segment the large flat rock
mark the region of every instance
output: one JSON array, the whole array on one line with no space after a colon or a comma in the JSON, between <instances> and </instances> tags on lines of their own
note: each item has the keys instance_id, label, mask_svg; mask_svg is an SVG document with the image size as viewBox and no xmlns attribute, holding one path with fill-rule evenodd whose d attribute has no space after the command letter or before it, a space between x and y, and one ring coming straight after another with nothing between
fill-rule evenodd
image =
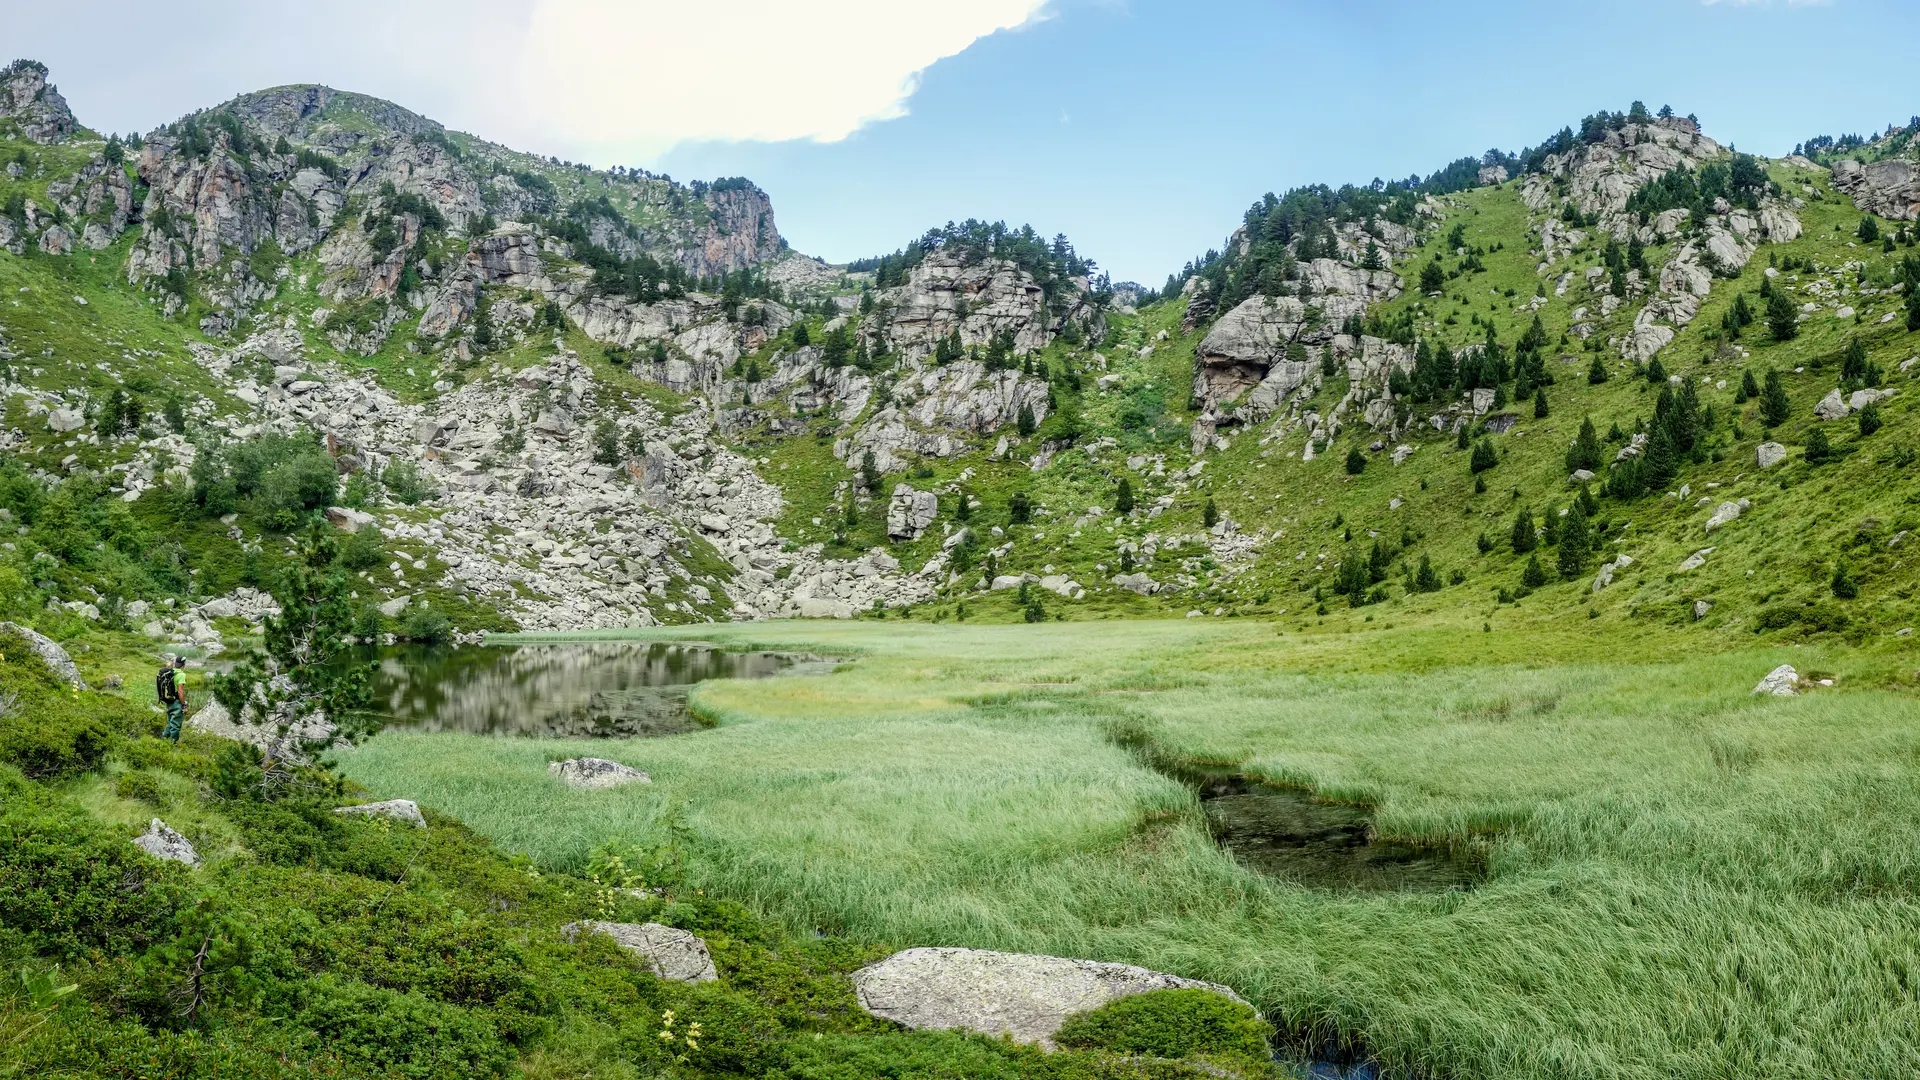
<instances>
[{"instance_id":1,"label":"large flat rock","mask_svg":"<svg viewBox=\"0 0 1920 1080\"><path fill-rule=\"evenodd\" d=\"M853 979L860 1004L871 1014L916 1029L966 1029L1052 1048L1052 1037L1069 1016L1099 1007L1119 998L1163 989L1203 989L1245 1003L1229 988L1125 964L960 948L923 947L904 950L854 973Z\"/></svg>"},{"instance_id":2,"label":"large flat rock","mask_svg":"<svg viewBox=\"0 0 1920 1080\"><path fill-rule=\"evenodd\" d=\"M706 943L691 932L657 923L638 924L587 921L567 924L562 930L570 939L581 933L595 933L610 937L622 949L638 957L660 978L689 983L715 981L718 976Z\"/></svg>"}]
</instances>

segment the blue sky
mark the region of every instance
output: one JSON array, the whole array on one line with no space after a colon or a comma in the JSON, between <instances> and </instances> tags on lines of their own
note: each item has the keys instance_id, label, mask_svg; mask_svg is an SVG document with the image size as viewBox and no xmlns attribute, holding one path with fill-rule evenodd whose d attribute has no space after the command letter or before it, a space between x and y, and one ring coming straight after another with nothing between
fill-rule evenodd
<instances>
[{"instance_id":1,"label":"blue sky","mask_svg":"<svg viewBox=\"0 0 1920 1080\"><path fill-rule=\"evenodd\" d=\"M661 166L676 176L748 175L772 193L783 234L798 248L835 261L892 248L929 225L967 216L1028 221L1049 234L1061 230L1116 277L1157 286L1187 259L1222 241L1248 205L1266 191L1429 172L1454 158L1495 146L1516 150L1600 108L1623 110L1636 98L1698 114L1711 134L1754 152L1782 155L1813 133L1875 129L1920 112L1920 88L1903 75L1920 20L1920 5L1837 0L1831 5L1704 4L1675 0L1583 4L1355 2L1342 4L1064 0L1045 21L988 37L928 70L906 117L869 126L838 143L685 144L663 156Z\"/></svg>"},{"instance_id":2,"label":"blue sky","mask_svg":"<svg viewBox=\"0 0 1920 1080\"><path fill-rule=\"evenodd\" d=\"M524 149L602 165L643 165L686 179L745 174L771 193L781 231L797 249L836 261L895 249L931 226L972 216L1063 232L1117 278L1155 284L1227 235L1262 192L1422 173L1494 146L1514 151L1600 108L1624 110L1634 98L1698 114L1711 135L1757 153L1781 154L1811 134L1874 131L1920 112L1906 57L1920 33L1916 0L1645 0L1317 3L1241 0L733 0L723 9L673 0L335 0L324 18L303 7L226 0L101 0L83 26L60 6L30 5L7 16L11 50L46 61L83 122L102 130L145 130L240 92L291 82L318 82L389 98L457 128Z\"/></svg>"}]
</instances>

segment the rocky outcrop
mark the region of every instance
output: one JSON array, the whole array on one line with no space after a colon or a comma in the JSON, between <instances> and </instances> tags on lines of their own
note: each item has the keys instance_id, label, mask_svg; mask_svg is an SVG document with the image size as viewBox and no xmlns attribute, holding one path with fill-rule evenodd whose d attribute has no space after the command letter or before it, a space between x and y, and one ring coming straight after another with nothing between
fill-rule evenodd
<instances>
[{"instance_id":1,"label":"rocky outcrop","mask_svg":"<svg viewBox=\"0 0 1920 1080\"><path fill-rule=\"evenodd\" d=\"M194 847L187 838L164 823L161 819L152 818L147 831L132 841L135 846L159 859L178 862L190 867L199 866L200 859Z\"/></svg>"},{"instance_id":2,"label":"rocky outcrop","mask_svg":"<svg viewBox=\"0 0 1920 1080\"><path fill-rule=\"evenodd\" d=\"M416 827L425 827L426 823L416 803L405 799L393 799L371 803L336 808L333 813L343 815L354 815L371 818L375 817L399 822Z\"/></svg>"},{"instance_id":3,"label":"rocky outcrop","mask_svg":"<svg viewBox=\"0 0 1920 1080\"><path fill-rule=\"evenodd\" d=\"M971 257L944 248L930 253L910 271L906 284L879 292L879 317L866 320L861 328L874 354L892 351L913 362L930 356L941 341L957 333L962 348L986 347L996 336L1010 336L1016 356L1044 348L1068 320L1090 327L1098 316L1085 301L1087 282L1076 279L1058 312L1049 307L1046 291L1026 272L1007 260Z\"/></svg>"},{"instance_id":4,"label":"rocky outcrop","mask_svg":"<svg viewBox=\"0 0 1920 1080\"><path fill-rule=\"evenodd\" d=\"M108 162L103 155L97 155L75 175L48 183L47 193L69 216L82 223L82 242L91 249L101 250L109 246L125 230L133 208L133 188L122 165Z\"/></svg>"},{"instance_id":5,"label":"rocky outcrop","mask_svg":"<svg viewBox=\"0 0 1920 1080\"><path fill-rule=\"evenodd\" d=\"M859 1003L870 1014L914 1029L967 1030L1053 1048L1052 1038L1068 1017L1135 994L1168 989L1204 989L1245 1005L1230 988L1123 964L961 948L911 948L855 972L852 978Z\"/></svg>"},{"instance_id":6,"label":"rocky outcrop","mask_svg":"<svg viewBox=\"0 0 1920 1080\"><path fill-rule=\"evenodd\" d=\"M19 59L0 72L0 120L13 122L28 141L49 144L64 140L76 131L77 123L66 101L48 81L48 68L36 61Z\"/></svg>"},{"instance_id":7,"label":"rocky outcrop","mask_svg":"<svg viewBox=\"0 0 1920 1080\"><path fill-rule=\"evenodd\" d=\"M1853 160L1842 160L1831 168L1833 186L1851 197L1860 211L1898 220L1914 220L1920 217L1920 170L1913 161L1895 157L1864 164Z\"/></svg>"},{"instance_id":8,"label":"rocky outcrop","mask_svg":"<svg viewBox=\"0 0 1920 1080\"><path fill-rule=\"evenodd\" d=\"M1633 193L1675 168L1693 169L1725 152L1719 144L1701 133L1694 121L1673 117L1625 125L1606 134L1599 142L1582 144L1566 152L1547 156L1539 172L1528 174L1521 194L1529 209L1540 213L1557 209L1556 181L1565 181L1568 196L1583 216L1601 218L1601 226L1624 241L1624 210Z\"/></svg>"},{"instance_id":9,"label":"rocky outcrop","mask_svg":"<svg viewBox=\"0 0 1920 1080\"><path fill-rule=\"evenodd\" d=\"M633 783L647 784L652 781L647 773L604 758L587 757L549 763L548 772L570 787L582 789L605 789Z\"/></svg>"},{"instance_id":10,"label":"rocky outcrop","mask_svg":"<svg viewBox=\"0 0 1920 1080\"><path fill-rule=\"evenodd\" d=\"M932 523L937 513L938 500L934 492L917 490L906 484L899 484L894 488L889 504L887 516L887 530L889 538L897 540L917 540Z\"/></svg>"},{"instance_id":11,"label":"rocky outcrop","mask_svg":"<svg viewBox=\"0 0 1920 1080\"><path fill-rule=\"evenodd\" d=\"M672 234L673 260L694 276L709 277L749 268L778 257L784 245L775 226L773 211L767 195L756 186L739 179L710 187L699 196L705 212L693 220L700 221L699 227L680 230Z\"/></svg>"},{"instance_id":12,"label":"rocky outcrop","mask_svg":"<svg viewBox=\"0 0 1920 1080\"><path fill-rule=\"evenodd\" d=\"M1791 665L1781 665L1767 674L1754 688L1750 693L1784 697L1796 696L1801 681L1796 669Z\"/></svg>"},{"instance_id":13,"label":"rocky outcrop","mask_svg":"<svg viewBox=\"0 0 1920 1080\"><path fill-rule=\"evenodd\" d=\"M640 959L654 974L663 979L692 984L715 981L719 978L708 947L702 939L687 931L657 923L633 924L598 921L583 921L562 926L562 933L571 940L583 933L603 935L612 939L618 947Z\"/></svg>"},{"instance_id":14,"label":"rocky outcrop","mask_svg":"<svg viewBox=\"0 0 1920 1080\"><path fill-rule=\"evenodd\" d=\"M30 628L11 622L0 622L0 633L12 633L24 639L28 646L57 677L75 689L84 690L87 686L67 651L51 639Z\"/></svg>"}]
</instances>

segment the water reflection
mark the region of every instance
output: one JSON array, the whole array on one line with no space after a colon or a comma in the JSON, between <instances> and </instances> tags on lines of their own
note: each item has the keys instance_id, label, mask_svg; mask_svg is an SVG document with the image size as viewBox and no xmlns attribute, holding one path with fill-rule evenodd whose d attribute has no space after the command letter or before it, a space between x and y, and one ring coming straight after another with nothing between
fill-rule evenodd
<instances>
[{"instance_id":1,"label":"water reflection","mask_svg":"<svg viewBox=\"0 0 1920 1080\"><path fill-rule=\"evenodd\" d=\"M759 678L824 668L825 663L789 654L728 652L712 647L674 643L598 642L588 643L462 647L404 646L381 650L370 710L383 716L389 726L421 731L451 731L495 735L557 737L624 737L674 734L700 728L685 706L690 685L714 678Z\"/></svg>"}]
</instances>

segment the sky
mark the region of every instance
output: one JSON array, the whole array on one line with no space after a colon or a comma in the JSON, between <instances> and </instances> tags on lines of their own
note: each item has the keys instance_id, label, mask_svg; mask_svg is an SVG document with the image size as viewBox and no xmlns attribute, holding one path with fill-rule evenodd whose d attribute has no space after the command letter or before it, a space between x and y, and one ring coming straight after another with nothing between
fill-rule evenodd
<instances>
[{"instance_id":1,"label":"sky","mask_svg":"<svg viewBox=\"0 0 1920 1080\"><path fill-rule=\"evenodd\" d=\"M730 0L725 4L623 0L337 0L324 8L250 0L96 0L84 9L2 0L11 50L44 61L81 121L99 131L143 131L246 91L311 81L388 98L460 131L567 160L646 167L684 180L746 175L771 194L779 230L797 250L838 261L894 250L933 226L974 216L1063 233L1115 278L1158 285L1190 259L1222 243L1254 200L1298 185L1409 177L1492 147L1516 151L1599 109L1624 110L1635 100L1699 115L1709 135L1751 152L1780 156L1813 134L1872 133L1920 113L1920 93L1904 75L1920 18L1915 0L1453 0L1345 0Z\"/></svg>"}]
</instances>

